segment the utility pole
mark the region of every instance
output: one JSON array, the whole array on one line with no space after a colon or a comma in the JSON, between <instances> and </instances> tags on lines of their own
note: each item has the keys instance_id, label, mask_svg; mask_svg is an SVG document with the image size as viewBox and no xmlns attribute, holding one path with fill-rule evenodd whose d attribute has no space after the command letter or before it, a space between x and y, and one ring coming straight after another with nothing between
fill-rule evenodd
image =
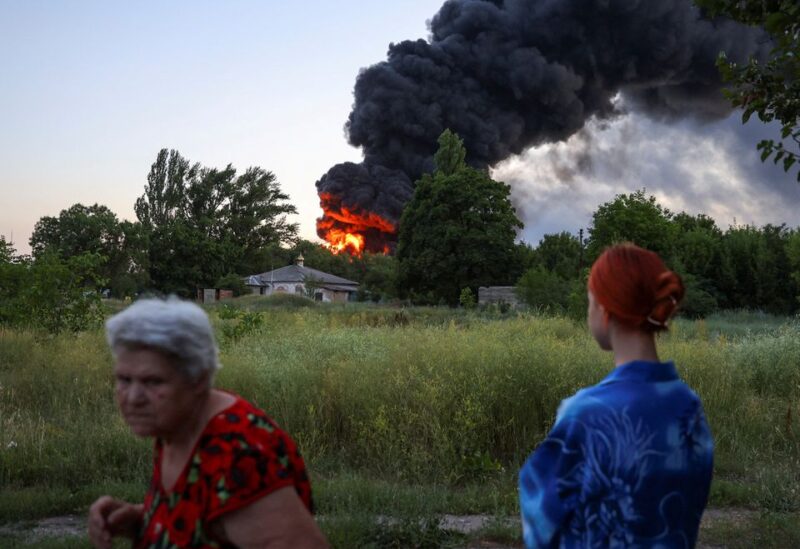
<instances>
[{"instance_id":1,"label":"utility pole","mask_svg":"<svg viewBox=\"0 0 800 549\"><path fill-rule=\"evenodd\" d=\"M579 228L579 250L580 248L579 257L579 264L578 273L579 277L583 269L583 250L584 246L583 242L583 228Z\"/></svg>"}]
</instances>

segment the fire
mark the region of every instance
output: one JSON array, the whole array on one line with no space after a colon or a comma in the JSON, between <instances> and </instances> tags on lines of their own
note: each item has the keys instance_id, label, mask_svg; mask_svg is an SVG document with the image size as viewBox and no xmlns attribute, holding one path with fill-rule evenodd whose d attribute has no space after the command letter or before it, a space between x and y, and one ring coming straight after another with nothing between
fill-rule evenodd
<instances>
[{"instance_id":1,"label":"fire","mask_svg":"<svg viewBox=\"0 0 800 549\"><path fill-rule=\"evenodd\" d=\"M351 255L361 256L365 251L386 254L390 253L396 240L396 225L375 212L359 211L343 205L340 198L328 193L320 193L320 204L323 210L323 216L317 220L317 234L326 241L330 249L335 253L347 252Z\"/></svg>"},{"instance_id":2,"label":"fire","mask_svg":"<svg viewBox=\"0 0 800 549\"><path fill-rule=\"evenodd\" d=\"M327 233L327 237L329 248L335 253L339 253L342 251L347 251L352 255L361 255L364 248L365 240L361 234L347 232L336 229L332 229Z\"/></svg>"}]
</instances>

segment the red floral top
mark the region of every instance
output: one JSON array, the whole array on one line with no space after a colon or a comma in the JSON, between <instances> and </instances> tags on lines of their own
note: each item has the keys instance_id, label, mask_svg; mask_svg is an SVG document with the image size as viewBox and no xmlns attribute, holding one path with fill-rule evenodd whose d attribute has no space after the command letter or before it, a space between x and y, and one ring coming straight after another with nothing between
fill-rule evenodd
<instances>
[{"instance_id":1,"label":"red floral top","mask_svg":"<svg viewBox=\"0 0 800 549\"><path fill-rule=\"evenodd\" d=\"M144 501L144 515L136 548L208 548L225 546L211 537L208 525L220 516L243 507L282 487L294 486L304 504L313 512L310 483L307 476L304 462L293 440L262 411L235 394L236 402L212 418L200 435L190 458L169 493L162 486L160 469L162 448L161 441L156 440L154 456L154 469L150 487Z\"/></svg>"}]
</instances>

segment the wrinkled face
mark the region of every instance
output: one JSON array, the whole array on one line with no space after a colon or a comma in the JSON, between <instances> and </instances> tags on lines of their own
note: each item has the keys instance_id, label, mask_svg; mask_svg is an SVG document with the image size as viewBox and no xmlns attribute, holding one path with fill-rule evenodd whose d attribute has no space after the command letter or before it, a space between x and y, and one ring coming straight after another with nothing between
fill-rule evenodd
<instances>
[{"instance_id":1,"label":"wrinkled face","mask_svg":"<svg viewBox=\"0 0 800 549\"><path fill-rule=\"evenodd\" d=\"M208 388L204 382L193 383L176 369L165 354L146 348L123 349L118 349L114 368L116 400L125 421L137 436L169 438L182 429L197 408Z\"/></svg>"},{"instance_id":2,"label":"wrinkled face","mask_svg":"<svg viewBox=\"0 0 800 549\"><path fill-rule=\"evenodd\" d=\"M601 349L606 350L611 350L611 344L609 334L609 325L610 321L608 315L603 307L595 298L592 292L588 290L588 299L587 322L589 330L591 334L597 342Z\"/></svg>"}]
</instances>

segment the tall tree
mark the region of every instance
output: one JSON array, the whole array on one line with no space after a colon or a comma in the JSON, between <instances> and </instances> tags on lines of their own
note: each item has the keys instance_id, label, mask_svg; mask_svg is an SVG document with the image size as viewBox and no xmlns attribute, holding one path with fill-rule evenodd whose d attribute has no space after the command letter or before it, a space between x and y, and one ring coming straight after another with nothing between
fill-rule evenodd
<instances>
[{"instance_id":1,"label":"tall tree","mask_svg":"<svg viewBox=\"0 0 800 549\"><path fill-rule=\"evenodd\" d=\"M593 214L587 249L590 260L597 258L605 247L624 241L630 241L640 246L651 250L668 259L672 254L677 227L671 220L673 214L657 202L654 196L647 196L644 189L628 194L619 194L612 201L602 204Z\"/></svg>"},{"instance_id":2,"label":"tall tree","mask_svg":"<svg viewBox=\"0 0 800 549\"><path fill-rule=\"evenodd\" d=\"M14 257L16 253L16 251L12 244L6 240L4 235L0 235L0 263L10 263Z\"/></svg>"},{"instance_id":3,"label":"tall tree","mask_svg":"<svg viewBox=\"0 0 800 549\"><path fill-rule=\"evenodd\" d=\"M469 287L475 294L480 285L511 284L508 267L518 258L514 243L516 230L522 228L509 199L510 189L503 183L492 180L486 172L468 167L462 162L465 155L460 139L451 132L444 132L439 139L439 151L436 156L437 168L433 174L425 174L416 184L414 195L405 208L400 223L397 257L399 262L398 289L419 300L457 304L462 289Z\"/></svg>"},{"instance_id":4,"label":"tall tree","mask_svg":"<svg viewBox=\"0 0 800 549\"><path fill-rule=\"evenodd\" d=\"M560 233L544 235L535 250L535 257L538 264L547 271L557 274L564 280L576 279L580 275L581 263L581 244L577 237L565 231Z\"/></svg>"},{"instance_id":5,"label":"tall tree","mask_svg":"<svg viewBox=\"0 0 800 549\"><path fill-rule=\"evenodd\" d=\"M120 296L129 295L146 286L146 276L141 259L144 249L138 227L129 222L120 222L115 214L105 206L97 204L89 206L75 204L69 208L61 211L58 217L44 216L36 223L30 241L33 256L37 259L48 253L54 253L65 260L85 254L95 254L102 258L98 266L98 277L106 281L114 294Z\"/></svg>"},{"instance_id":6,"label":"tall tree","mask_svg":"<svg viewBox=\"0 0 800 549\"><path fill-rule=\"evenodd\" d=\"M771 37L773 47L767 60L751 59L746 65L740 66L728 60L723 51L720 55L718 66L725 81L731 84L731 88L725 92L733 105L743 109L743 123L755 114L764 122L778 121L781 125L781 140L763 140L758 145L764 161L772 156L775 163L783 162L784 171L789 171L800 159L800 58L800 3L796 0L695 0L699 5L709 10L711 14L726 16L740 22L764 28ZM790 146L786 146L782 140L789 140ZM800 182L800 169L796 176Z\"/></svg>"},{"instance_id":7,"label":"tall tree","mask_svg":"<svg viewBox=\"0 0 800 549\"><path fill-rule=\"evenodd\" d=\"M257 167L250 168L241 175L230 165L221 170L202 167L198 164L192 164L177 152L161 150L150 170L144 194L137 200L135 210L150 244L149 264L151 277L155 286L163 291L191 294L198 287L212 285L222 276L231 272L247 274L262 255L261 250L270 246L295 243L299 226L286 220L288 215L298 213L272 173Z\"/></svg>"}]
</instances>

